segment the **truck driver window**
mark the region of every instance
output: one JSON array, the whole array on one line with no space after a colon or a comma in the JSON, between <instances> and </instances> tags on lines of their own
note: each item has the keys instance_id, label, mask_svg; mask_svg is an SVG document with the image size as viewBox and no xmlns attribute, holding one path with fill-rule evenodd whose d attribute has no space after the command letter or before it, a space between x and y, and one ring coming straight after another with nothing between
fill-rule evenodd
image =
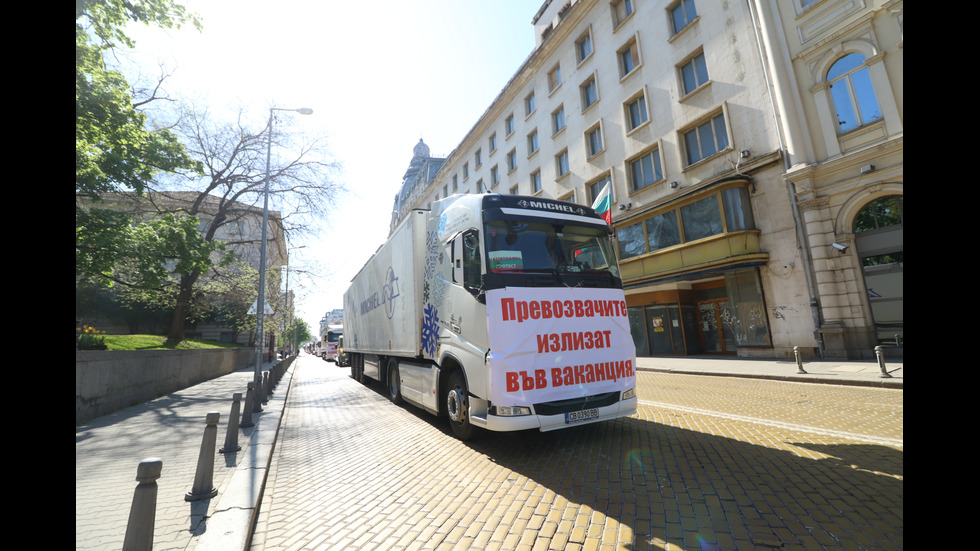
<instances>
[{"instance_id":1,"label":"truck driver window","mask_svg":"<svg viewBox=\"0 0 980 551\"><path fill-rule=\"evenodd\" d=\"M464 279L465 286L477 289L481 287L481 262L478 232L474 230L469 230L462 235L463 243Z\"/></svg>"}]
</instances>

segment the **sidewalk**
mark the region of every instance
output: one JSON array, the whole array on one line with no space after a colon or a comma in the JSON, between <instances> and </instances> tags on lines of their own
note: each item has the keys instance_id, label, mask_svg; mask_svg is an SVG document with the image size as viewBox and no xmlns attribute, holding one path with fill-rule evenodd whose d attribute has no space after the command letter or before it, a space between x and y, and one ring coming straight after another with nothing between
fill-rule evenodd
<instances>
[{"instance_id":1,"label":"sidewalk","mask_svg":"<svg viewBox=\"0 0 980 551\"><path fill-rule=\"evenodd\" d=\"M153 545L154 550L246 550L276 441L295 363L294 361L274 390L262 412L253 413L254 428L239 428L238 443L242 449L236 453L215 454L213 485L219 491L213 499L190 502L184 500L193 485L208 412L216 411L220 413L216 449L224 446L234 393L241 392L243 410L247 383L253 380L255 367L241 370L149 402L115 412L76 427L76 549L122 549L135 488L137 467L144 458L159 457L164 463L159 481ZM904 373L903 361L885 361L890 378L884 378L876 361L803 361L804 374L800 374L794 360L763 360L727 357L638 357L637 370L644 371L764 378L791 381L902 388ZM261 368L267 372L274 364L269 362Z\"/></svg>"},{"instance_id":2,"label":"sidewalk","mask_svg":"<svg viewBox=\"0 0 980 551\"><path fill-rule=\"evenodd\" d=\"M122 548L134 495L138 465L144 459L155 457L162 459L163 469L159 479L153 543L153 550L244 549L262 489L285 403L292 370L287 370L261 411L252 413L253 428L238 428L238 452L217 453L225 444L234 393L242 393L240 409L244 412L248 382L254 381L254 365L139 405L132 406L76 426L76 549L118 550ZM186 502L185 495L193 488L209 411L219 413L212 484L218 491L215 498ZM262 371L269 371L277 362L262 365Z\"/></svg>"},{"instance_id":3,"label":"sidewalk","mask_svg":"<svg viewBox=\"0 0 980 551\"><path fill-rule=\"evenodd\" d=\"M756 359L727 356L687 356L683 357L637 357L637 370L703 375L732 376L801 382L896 388L903 388L904 370L903 359L885 359L885 370L891 377L883 377L881 369L876 360L802 360L802 368L805 373L799 373L799 367L794 359Z\"/></svg>"}]
</instances>

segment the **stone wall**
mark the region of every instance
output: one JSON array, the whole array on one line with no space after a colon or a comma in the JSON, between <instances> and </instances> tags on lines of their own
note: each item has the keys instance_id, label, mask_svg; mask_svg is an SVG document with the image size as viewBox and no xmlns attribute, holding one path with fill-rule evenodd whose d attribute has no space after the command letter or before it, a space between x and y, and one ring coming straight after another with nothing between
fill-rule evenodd
<instances>
[{"instance_id":1,"label":"stone wall","mask_svg":"<svg viewBox=\"0 0 980 551\"><path fill-rule=\"evenodd\" d=\"M135 404L150 400L229 373L253 364L255 360L255 349L250 347L225 349L130 351L86 351L76 350L76 424Z\"/></svg>"}]
</instances>

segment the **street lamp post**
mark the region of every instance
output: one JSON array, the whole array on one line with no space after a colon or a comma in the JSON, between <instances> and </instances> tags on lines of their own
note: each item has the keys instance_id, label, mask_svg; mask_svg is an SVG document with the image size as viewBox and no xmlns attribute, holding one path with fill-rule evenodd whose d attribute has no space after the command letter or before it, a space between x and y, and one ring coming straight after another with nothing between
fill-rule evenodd
<instances>
[{"instance_id":1,"label":"street lamp post","mask_svg":"<svg viewBox=\"0 0 980 551\"><path fill-rule=\"evenodd\" d=\"M306 245L301 245L296 247L287 247L285 286L285 305L288 317L288 322L285 329L288 329L294 318L294 309L295 301L292 301L294 306L290 309L289 282L289 251L299 249L306 248ZM294 325L294 333L292 342L289 345L287 349L287 356L291 353L294 345L296 345L296 337L297 331Z\"/></svg>"},{"instance_id":2,"label":"street lamp post","mask_svg":"<svg viewBox=\"0 0 980 551\"><path fill-rule=\"evenodd\" d=\"M262 382L261 368L264 343L265 283L268 231L268 215L272 136L274 116L274 111L291 111L306 115L312 114L312 109L306 108L292 109L276 108L272 107L270 111L268 126L268 142L266 172L264 184L264 201L262 225L262 237L260 251L259 290L257 302L256 359L254 379L256 389Z\"/></svg>"}]
</instances>

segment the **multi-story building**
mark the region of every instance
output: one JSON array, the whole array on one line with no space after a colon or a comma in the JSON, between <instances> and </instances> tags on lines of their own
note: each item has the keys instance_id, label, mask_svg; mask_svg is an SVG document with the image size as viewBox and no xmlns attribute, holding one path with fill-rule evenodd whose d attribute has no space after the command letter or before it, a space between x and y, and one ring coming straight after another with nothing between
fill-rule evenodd
<instances>
[{"instance_id":1,"label":"multi-story building","mask_svg":"<svg viewBox=\"0 0 980 551\"><path fill-rule=\"evenodd\" d=\"M880 342L890 355L902 355L904 335L903 298L903 30L903 0L797 0L793 2L756 2L760 32L772 77L773 101L787 155L784 179L799 216L801 248L811 294L816 305L816 319L824 348L831 353L843 352L846 356L865 356Z\"/></svg>"},{"instance_id":2,"label":"multi-story building","mask_svg":"<svg viewBox=\"0 0 980 551\"><path fill-rule=\"evenodd\" d=\"M613 227L638 355L737 354L741 356L786 357L798 346L807 356L870 357L885 327L901 334L901 39L902 3L865 0L699 2L694 0L545 1L534 19L535 49L448 158L433 159L418 149L395 202L392 226L412 207L423 208L452 193L489 192L539 195L589 205L606 185L612 186ZM869 290L880 284L886 295L880 300ZM850 97L853 110L838 118L850 104L834 104ZM435 168L421 179L419 167Z\"/></svg>"}]
</instances>

